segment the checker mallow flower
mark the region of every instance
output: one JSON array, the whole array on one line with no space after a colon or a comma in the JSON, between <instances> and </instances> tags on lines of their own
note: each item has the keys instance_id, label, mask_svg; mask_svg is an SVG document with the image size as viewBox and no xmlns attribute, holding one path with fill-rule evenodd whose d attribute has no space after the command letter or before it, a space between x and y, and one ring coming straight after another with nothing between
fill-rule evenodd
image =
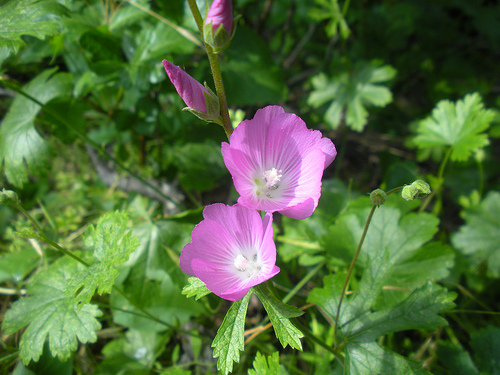
<instances>
[{"instance_id":1,"label":"checker mallow flower","mask_svg":"<svg viewBox=\"0 0 500 375\"><path fill-rule=\"evenodd\" d=\"M232 9L232 4L231 0L214 0L206 16L203 32L205 41L214 48L215 51L219 51L227 47L232 37L233 31L234 21Z\"/></svg>"},{"instance_id":2,"label":"checker mallow flower","mask_svg":"<svg viewBox=\"0 0 500 375\"><path fill-rule=\"evenodd\" d=\"M193 78L182 69L166 60L163 60L163 64L167 74L179 95L183 100L187 106L185 110L189 111L205 121L215 121L219 119L220 115L220 111L219 102L217 96L204 86Z\"/></svg>"},{"instance_id":3,"label":"checker mallow flower","mask_svg":"<svg viewBox=\"0 0 500 375\"><path fill-rule=\"evenodd\" d=\"M237 202L246 207L269 212L279 212L286 216L296 219L303 219L308 217L314 212L321 194L321 181L324 169L335 159L337 152L331 140L323 137L319 131L308 129L302 119L292 113L286 113L281 106L269 106L257 111L253 119L241 122L230 136L230 143L222 143L222 151L225 164L232 176L235 187L240 196Z\"/></svg>"},{"instance_id":4,"label":"checker mallow flower","mask_svg":"<svg viewBox=\"0 0 500 375\"><path fill-rule=\"evenodd\" d=\"M180 258L180 267L186 274L197 277L205 283L208 289L218 296L227 300L234 301L241 299L246 295L250 288L267 280L279 273L280 269L275 265L276 259L276 248L273 239L272 214L267 213L262 220L258 212L240 205L229 206L222 204L213 204L206 207L203 212L204 219L192 231L192 241L183 248Z\"/></svg>"}]
</instances>

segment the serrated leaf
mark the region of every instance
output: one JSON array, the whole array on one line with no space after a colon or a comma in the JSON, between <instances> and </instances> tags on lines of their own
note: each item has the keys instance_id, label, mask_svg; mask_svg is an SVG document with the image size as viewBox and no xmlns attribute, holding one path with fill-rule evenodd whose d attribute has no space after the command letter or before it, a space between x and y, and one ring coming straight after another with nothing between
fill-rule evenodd
<instances>
[{"instance_id":1,"label":"serrated leaf","mask_svg":"<svg viewBox=\"0 0 500 375\"><path fill-rule=\"evenodd\" d=\"M125 294L135 303L172 326L181 325L189 321L192 316L197 316L205 312L203 305L185 297L181 293L182 287L186 284L187 276L180 270L178 254L184 245L189 242L193 224L183 224L171 221L141 221L141 225L133 227L133 234L139 237L140 245L130 256L128 261L124 264L117 279L117 283ZM159 332L165 330L166 326L143 316L132 304L116 293L111 293L111 301L113 305L128 311L114 311L113 321L120 325L139 330L155 331ZM141 210L136 205L134 212ZM127 312L132 311L138 314L131 314Z\"/></svg>"},{"instance_id":2,"label":"serrated leaf","mask_svg":"<svg viewBox=\"0 0 500 375\"><path fill-rule=\"evenodd\" d=\"M276 335L284 349L288 345L295 349L302 350L302 346L300 340L303 336L302 332L291 323L290 318L294 318L302 315L303 312L292 306L286 304L274 297L264 285L260 284L252 288L262 303L273 326Z\"/></svg>"},{"instance_id":3,"label":"serrated leaf","mask_svg":"<svg viewBox=\"0 0 500 375\"><path fill-rule=\"evenodd\" d=\"M382 347L374 342L364 342L360 343L347 343L347 350L346 359L344 363L344 374L355 375L380 374L417 375L430 375L432 374L422 369L422 364L411 360Z\"/></svg>"},{"instance_id":4,"label":"serrated leaf","mask_svg":"<svg viewBox=\"0 0 500 375\"><path fill-rule=\"evenodd\" d=\"M478 360L479 366L483 373L500 374L500 359L499 355L500 341L500 328L492 326L490 326L473 333L471 334L471 345Z\"/></svg>"},{"instance_id":5,"label":"serrated leaf","mask_svg":"<svg viewBox=\"0 0 500 375\"><path fill-rule=\"evenodd\" d=\"M488 270L488 275L493 278L500 278L500 218L499 214L500 206L500 192L496 191L490 191L480 205L468 210L463 211L463 216L466 222L458 231L452 235L452 244L465 255L470 257L473 265L477 266L482 262L487 262Z\"/></svg>"},{"instance_id":6,"label":"serrated leaf","mask_svg":"<svg viewBox=\"0 0 500 375\"><path fill-rule=\"evenodd\" d=\"M205 283L198 278L196 277L192 277L188 278L189 285L184 286L183 291L182 289L182 294L186 295L189 298L194 296L196 301L197 300L198 300L206 295L210 294L212 292L206 287Z\"/></svg>"},{"instance_id":7,"label":"serrated leaf","mask_svg":"<svg viewBox=\"0 0 500 375\"><path fill-rule=\"evenodd\" d=\"M127 260L129 256L139 245L139 241L137 237L133 237L130 231L127 232L127 226L128 214L121 212L104 214L98 221L95 227L91 225L88 228L85 243L88 247L93 248L93 255L97 262L71 278L68 282L67 293L72 295L77 303L88 303L96 291L98 294L109 293L119 272L117 268Z\"/></svg>"},{"instance_id":8,"label":"serrated leaf","mask_svg":"<svg viewBox=\"0 0 500 375\"><path fill-rule=\"evenodd\" d=\"M265 356L259 352L257 352L255 359L253 363L254 369L249 369L248 374L251 375L281 375L281 370L279 362L279 353L275 352L270 356L268 356L266 361L266 356Z\"/></svg>"},{"instance_id":9,"label":"serrated leaf","mask_svg":"<svg viewBox=\"0 0 500 375\"><path fill-rule=\"evenodd\" d=\"M48 147L45 141L40 135L35 128L34 120L41 107L32 101L19 94L14 100L3 120L0 127L0 165L3 161L5 174L9 182L18 187L22 187L24 183L28 181L28 174L25 164L26 163L31 173L36 173L38 169L43 168L48 151ZM42 72L24 87L24 91L43 103L47 102L58 96L68 95L71 91L73 78L70 73L56 73L57 67Z\"/></svg>"},{"instance_id":10,"label":"serrated leaf","mask_svg":"<svg viewBox=\"0 0 500 375\"><path fill-rule=\"evenodd\" d=\"M425 245L433 236L437 232L439 221L434 215L426 213L409 213L403 214L400 209L386 204L375 211L358 259L358 266L365 268L364 277L368 278L374 272L372 281L384 282L376 287L372 285L369 289L370 296L363 296L364 303L373 302L374 293L380 294L377 298L377 304L378 308L391 306L405 298L416 287L420 286L430 278L438 279L447 276L450 269L453 265L454 255L450 248L439 243L431 245ZM363 207L355 207L364 201L364 197L352 202L351 209L339 217L336 223L332 226L327 234L321 238L321 244L331 256L326 259L341 258L348 264L359 241L370 210L369 206ZM387 249L388 259L385 253L383 249ZM381 293L380 287L386 287Z\"/></svg>"},{"instance_id":11,"label":"serrated leaf","mask_svg":"<svg viewBox=\"0 0 500 375\"><path fill-rule=\"evenodd\" d=\"M80 307L75 303L72 297L65 294L66 282L72 275L83 271L84 267L71 258L65 257L56 261L47 269L37 274L28 285L27 292L30 297L24 298L15 302L5 315L2 326L6 334L11 334L27 326L20 341L20 356L24 364L28 364L32 360L37 361L42 353L45 340L49 337L49 345L52 355L64 360L70 357L71 353L77 349L78 341L82 343L95 342L97 338L95 331L102 327L96 318L102 314L96 305L86 304Z\"/></svg>"},{"instance_id":12,"label":"serrated leaf","mask_svg":"<svg viewBox=\"0 0 500 375\"><path fill-rule=\"evenodd\" d=\"M25 43L20 36L28 35L43 39L47 36L55 34L59 32L58 22L52 18L55 15L60 16L66 14L66 9L61 5L55 1L49 0L11 0L0 7L0 20L3 20L0 24L0 48L4 47L8 48L16 53Z\"/></svg>"},{"instance_id":13,"label":"serrated leaf","mask_svg":"<svg viewBox=\"0 0 500 375\"><path fill-rule=\"evenodd\" d=\"M340 124L344 113L346 125L356 131L361 132L366 124L368 119L368 112L366 108L371 105L379 107L384 107L392 101L392 93L387 87L377 84L388 81L396 76L396 70L388 65L381 66L380 62L372 61L374 62L357 64L351 73L350 67L346 67L338 74L330 79L323 73L314 76L311 81L314 88L308 99L308 104L316 108L330 102L323 119L335 130Z\"/></svg>"},{"instance_id":14,"label":"serrated leaf","mask_svg":"<svg viewBox=\"0 0 500 375\"><path fill-rule=\"evenodd\" d=\"M419 122L416 136L412 142L420 149L428 152L431 148L436 148L442 152L445 147L452 147L450 159L454 161L465 161L476 151L489 144L487 130L494 118L494 111L485 109L479 93L467 94L463 99L453 103L447 100L440 101L432 112L431 116Z\"/></svg>"},{"instance_id":15,"label":"serrated leaf","mask_svg":"<svg viewBox=\"0 0 500 375\"><path fill-rule=\"evenodd\" d=\"M478 375L479 373L469 353L463 349L461 345L450 342L438 342L437 353L437 357L440 364L444 366L450 373L457 374Z\"/></svg>"},{"instance_id":16,"label":"serrated leaf","mask_svg":"<svg viewBox=\"0 0 500 375\"><path fill-rule=\"evenodd\" d=\"M214 349L213 357L218 358L217 365L217 369L226 375L232 371L233 367L233 362L239 363L240 355L240 351L244 351L244 325L249 301L253 292L251 289L243 299L234 302L228 311L221 326L220 326L214 339L212 345Z\"/></svg>"},{"instance_id":17,"label":"serrated leaf","mask_svg":"<svg viewBox=\"0 0 500 375\"><path fill-rule=\"evenodd\" d=\"M366 342L375 340L379 337L389 333L412 329L433 329L439 326L447 325L446 320L438 315L441 312L452 308L456 305L452 302L456 296L454 293L450 293L445 289L437 288L430 281L426 285L416 290L402 302L393 307L375 312L368 315L362 315L355 320L345 326L342 330L349 341L362 342Z\"/></svg>"}]
</instances>

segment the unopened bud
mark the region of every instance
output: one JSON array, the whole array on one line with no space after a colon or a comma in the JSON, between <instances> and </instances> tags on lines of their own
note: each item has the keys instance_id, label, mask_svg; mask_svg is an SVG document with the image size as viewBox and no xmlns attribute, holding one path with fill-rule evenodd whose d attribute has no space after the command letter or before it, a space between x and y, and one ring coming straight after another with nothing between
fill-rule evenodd
<instances>
[{"instance_id":1,"label":"unopened bud","mask_svg":"<svg viewBox=\"0 0 500 375\"><path fill-rule=\"evenodd\" d=\"M232 9L232 4L231 0L214 0L206 16L204 28L204 36L205 42L209 44L217 52L227 47L232 39L234 28L234 21Z\"/></svg>"},{"instance_id":2,"label":"unopened bud","mask_svg":"<svg viewBox=\"0 0 500 375\"><path fill-rule=\"evenodd\" d=\"M404 199L409 201L418 198L422 198L430 194L431 190L429 184L422 180L415 180L411 185L407 185L403 188L402 192L402 196Z\"/></svg>"},{"instance_id":3,"label":"unopened bud","mask_svg":"<svg viewBox=\"0 0 500 375\"><path fill-rule=\"evenodd\" d=\"M197 81L179 67L165 60L163 60L164 67L170 79L176 90L187 106L184 110L186 110L194 114L198 117L206 121L217 121L220 116L220 110L218 98L212 91Z\"/></svg>"},{"instance_id":4,"label":"unopened bud","mask_svg":"<svg viewBox=\"0 0 500 375\"><path fill-rule=\"evenodd\" d=\"M372 204L378 206L384 204L387 198L387 194L381 189L376 189L370 193L370 199Z\"/></svg>"}]
</instances>

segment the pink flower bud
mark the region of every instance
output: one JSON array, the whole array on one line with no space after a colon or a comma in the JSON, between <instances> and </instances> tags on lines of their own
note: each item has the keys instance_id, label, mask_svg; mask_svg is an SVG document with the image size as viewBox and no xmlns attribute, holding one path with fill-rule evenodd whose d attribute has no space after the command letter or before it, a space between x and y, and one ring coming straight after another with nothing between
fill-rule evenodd
<instances>
[{"instance_id":1,"label":"pink flower bud","mask_svg":"<svg viewBox=\"0 0 500 375\"><path fill-rule=\"evenodd\" d=\"M207 121L213 121L219 119L220 113L218 98L214 94L179 67L163 59L163 64L167 74L179 95L183 100L187 106L186 110L188 110L200 118Z\"/></svg>"},{"instance_id":2,"label":"pink flower bud","mask_svg":"<svg viewBox=\"0 0 500 375\"><path fill-rule=\"evenodd\" d=\"M233 34L234 19L233 16L231 0L214 0L207 14L204 29L204 35L205 41L213 47L217 51L222 49L228 46Z\"/></svg>"},{"instance_id":3,"label":"pink flower bud","mask_svg":"<svg viewBox=\"0 0 500 375\"><path fill-rule=\"evenodd\" d=\"M212 29L214 36L221 25L222 25L227 32L231 35L233 28L233 21L232 4L231 0L214 0L210 8L205 21L205 25L212 23Z\"/></svg>"}]
</instances>

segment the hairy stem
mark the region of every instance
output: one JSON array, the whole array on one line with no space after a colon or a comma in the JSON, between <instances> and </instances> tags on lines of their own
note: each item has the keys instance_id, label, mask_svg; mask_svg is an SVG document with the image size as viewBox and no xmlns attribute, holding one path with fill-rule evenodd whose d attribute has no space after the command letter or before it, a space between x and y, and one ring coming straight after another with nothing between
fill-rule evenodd
<instances>
[{"instance_id":1,"label":"hairy stem","mask_svg":"<svg viewBox=\"0 0 500 375\"><path fill-rule=\"evenodd\" d=\"M337 309L334 328L334 341L335 345L334 348L337 349L338 345L337 333L338 327L338 322L340 314L340 311L344 296L353 270L361 249L363 243L373 215L377 206L373 204L369 214L362 233L359 243L351 263L342 289Z\"/></svg>"},{"instance_id":2,"label":"hairy stem","mask_svg":"<svg viewBox=\"0 0 500 375\"><path fill-rule=\"evenodd\" d=\"M206 43L203 37L203 19L195 0L188 0L188 4L192 13L202 38L210 64L217 95L218 96L223 123L224 130L228 140L233 131L232 125L230 120L226 96L219 64L218 56L214 51L212 47Z\"/></svg>"},{"instance_id":3,"label":"hairy stem","mask_svg":"<svg viewBox=\"0 0 500 375\"><path fill-rule=\"evenodd\" d=\"M438 178L437 180L439 185L434 188L431 193L423 203L420 208L418 212L423 212L430 202L434 196L435 195L441 190L442 186L442 181L441 183L444 173L444 171L452 151L452 147L450 147L444 157L440 165L438 173Z\"/></svg>"}]
</instances>

